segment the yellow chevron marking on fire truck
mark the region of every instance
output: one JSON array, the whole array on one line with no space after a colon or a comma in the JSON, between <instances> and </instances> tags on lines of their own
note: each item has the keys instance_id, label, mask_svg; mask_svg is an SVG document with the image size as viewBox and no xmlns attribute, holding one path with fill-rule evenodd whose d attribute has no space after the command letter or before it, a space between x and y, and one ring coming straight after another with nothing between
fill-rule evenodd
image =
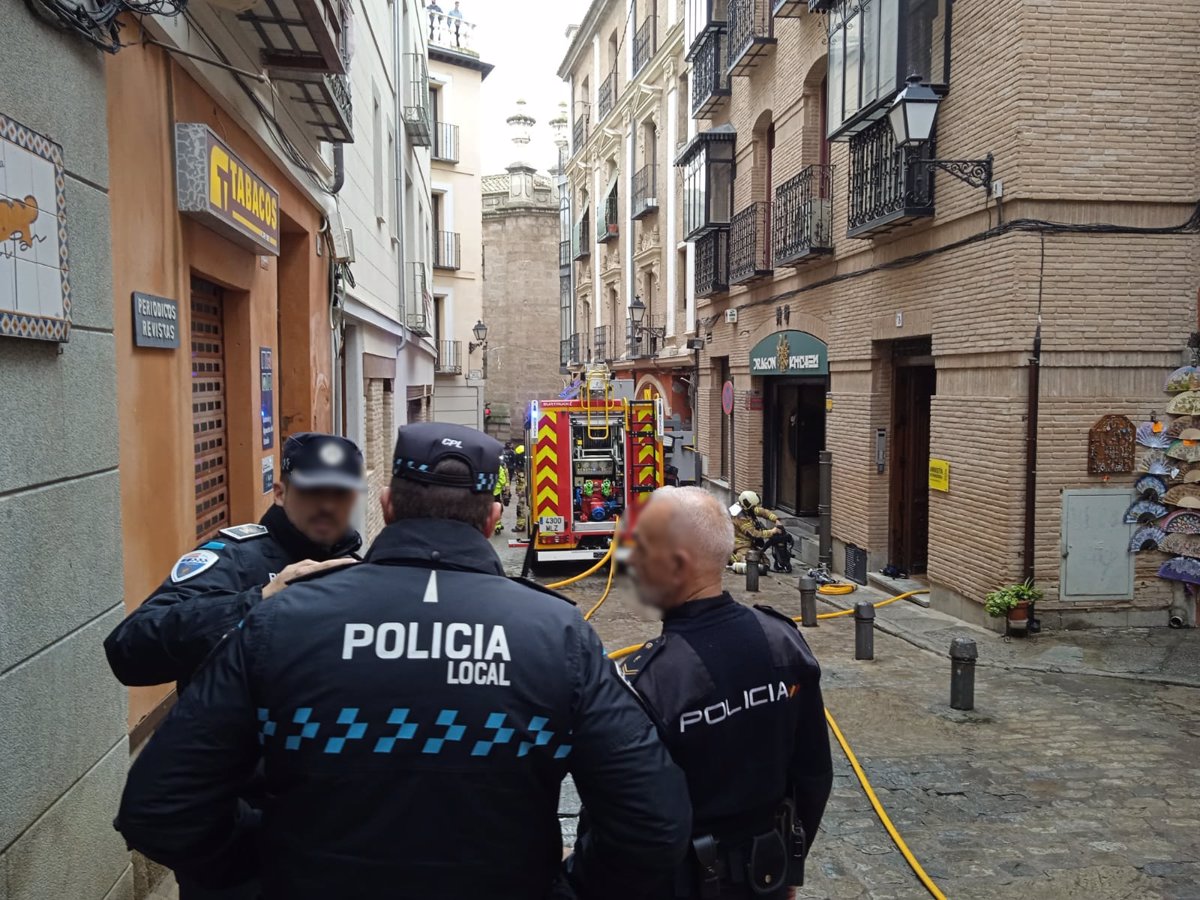
<instances>
[{"instance_id":1,"label":"yellow chevron marking on fire truck","mask_svg":"<svg viewBox=\"0 0 1200 900\"><path fill-rule=\"evenodd\" d=\"M548 467L544 467L538 471L535 480L539 487L542 481L551 480L556 486L559 480L557 472L554 468Z\"/></svg>"},{"instance_id":2,"label":"yellow chevron marking on fire truck","mask_svg":"<svg viewBox=\"0 0 1200 900\"><path fill-rule=\"evenodd\" d=\"M536 458L538 466L544 461L548 460L557 466L558 460L557 450L551 446L544 446L537 451Z\"/></svg>"},{"instance_id":3,"label":"yellow chevron marking on fire truck","mask_svg":"<svg viewBox=\"0 0 1200 900\"><path fill-rule=\"evenodd\" d=\"M655 453L655 446L652 444L646 444L641 447L638 452L638 462L645 462L648 458L652 460L656 458Z\"/></svg>"},{"instance_id":4,"label":"yellow chevron marking on fire truck","mask_svg":"<svg viewBox=\"0 0 1200 900\"><path fill-rule=\"evenodd\" d=\"M551 421L541 427L538 433L538 440L541 441L546 440L557 443L557 433Z\"/></svg>"},{"instance_id":5,"label":"yellow chevron marking on fire truck","mask_svg":"<svg viewBox=\"0 0 1200 900\"><path fill-rule=\"evenodd\" d=\"M537 494L536 501L539 506L544 503L551 502L557 500L557 493L554 488L548 486Z\"/></svg>"}]
</instances>

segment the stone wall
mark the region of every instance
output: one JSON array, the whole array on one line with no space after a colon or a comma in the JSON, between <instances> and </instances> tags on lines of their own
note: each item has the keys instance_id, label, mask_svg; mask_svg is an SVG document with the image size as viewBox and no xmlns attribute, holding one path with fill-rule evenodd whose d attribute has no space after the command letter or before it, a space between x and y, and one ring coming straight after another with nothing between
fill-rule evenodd
<instances>
[{"instance_id":1,"label":"stone wall","mask_svg":"<svg viewBox=\"0 0 1200 900\"><path fill-rule=\"evenodd\" d=\"M65 170L73 327L68 344L0 337L0 593L0 794L0 897L10 900L51 897L103 900L132 897L133 879L130 856L111 824L128 764L125 689L110 675L101 642L124 615L112 294L109 239L108 166L104 61L99 51L36 20L19 0L0 0L0 16L7 24L0 82L0 112L62 145Z\"/></svg>"},{"instance_id":2,"label":"stone wall","mask_svg":"<svg viewBox=\"0 0 1200 900\"><path fill-rule=\"evenodd\" d=\"M563 388L566 378L559 374L559 274L558 266L559 216L556 200L552 208L485 212L483 223L484 259L483 310L489 328L486 372L486 402L511 409L510 434L497 434L500 439L523 437L524 411L530 400L556 396Z\"/></svg>"}]
</instances>

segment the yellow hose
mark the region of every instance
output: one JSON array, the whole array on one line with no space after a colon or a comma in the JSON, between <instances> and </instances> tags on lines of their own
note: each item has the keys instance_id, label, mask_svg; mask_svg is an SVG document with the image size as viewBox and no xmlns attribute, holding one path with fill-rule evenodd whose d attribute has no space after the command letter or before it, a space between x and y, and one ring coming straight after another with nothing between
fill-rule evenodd
<instances>
[{"instance_id":1,"label":"yellow hose","mask_svg":"<svg viewBox=\"0 0 1200 900\"><path fill-rule=\"evenodd\" d=\"M822 594L829 595L845 595L854 592L858 586L851 584L826 584L818 587L817 591Z\"/></svg>"},{"instance_id":2,"label":"yellow hose","mask_svg":"<svg viewBox=\"0 0 1200 900\"><path fill-rule=\"evenodd\" d=\"M884 810L857 759L828 709L826 707L825 714L827 721L856 775L877 816L891 837L894 843L922 884L936 900L946 900L945 896L924 870L913 855Z\"/></svg>"},{"instance_id":3,"label":"yellow hose","mask_svg":"<svg viewBox=\"0 0 1200 900\"><path fill-rule=\"evenodd\" d=\"M928 591L923 589L904 593L876 603L872 605L877 609L881 607L915 595L928 593ZM817 619L826 619L851 615L856 611L853 608L834 612L823 613L817 615ZM802 617L793 617L793 621L800 622Z\"/></svg>"},{"instance_id":4,"label":"yellow hose","mask_svg":"<svg viewBox=\"0 0 1200 900\"><path fill-rule=\"evenodd\" d=\"M618 543L620 519L619 517L614 520L614 530L613 537L607 552L598 562L585 571L573 577L544 586L550 589L559 589L575 583L589 576L604 566L615 553Z\"/></svg>"},{"instance_id":5,"label":"yellow hose","mask_svg":"<svg viewBox=\"0 0 1200 900\"><path fill-rule=\"evenodd\" d=\"M610 552L611 559L608 577L605 589L601 597L597 602L584 616L584 621L589 621L604 603L610 592L614 576L617 566L617 559L614 553ZM616 539L614 535L614 547L616 543Z\"/></svg>"}]
</instances>

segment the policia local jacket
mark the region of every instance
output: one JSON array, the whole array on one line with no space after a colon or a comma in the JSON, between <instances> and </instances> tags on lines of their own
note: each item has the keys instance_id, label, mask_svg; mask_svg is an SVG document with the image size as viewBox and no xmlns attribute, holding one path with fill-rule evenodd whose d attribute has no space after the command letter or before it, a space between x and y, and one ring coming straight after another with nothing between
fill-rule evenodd
<instances>
[{"instance_id":1,"label":"policia local jacket","mask_svg":"<svg viewBox=\"0 0 1200 900\"><path fill-rule=\"evenodd\" d=\"M675 897L750 896L748 871L754 837L778 830L781 808L799 825L792 839L783 834L787 858L785 884L774 872L770 885L802 884L803 859L816 834L832 785L831 751L819 683L820 668L793 621L767 607L746 608L725 594L683 604L664 615L663 634L623 661L623 672L659 719L667 748L686 776L694 810L693 851L676 884ZM728 891L728 885L743 885L744 893L704 893L702 848L707 847L713 864L709 890ZM757 895L775 897L776 892L764 890ZM769 869L773 863L765 858L760 862Z\"/></svg>"},{"instance_id":2,"label":"policia local jacket","mask_svg":"<svg viewBox=\"0 0 1200 900\"><path fill-rule=\"evenodd\" d=\"M165 581L105 639L104 647L112 672L127 686L146 686L176 681L181 694L197 668L227 632L236 626L262 598L262 589L287 565L307 559L321 560L352 556L362 544L358 532L351 531L334 548L319 548L293 527L282 507L273 504L257 525L242 525L221 530L216 537L180 558Z\"/></svg>"},{"instance_id":3,"label":"policia local jacket","mask_svg":"<svg viewBox=\"0 0 1200 900\"><path fill-rule=\"evenodd\" d=\"M508 580L487 539L464 523L410 519L386 527L362 563L296 583L253 610L206 664L132 766L116 825L132 847L180 872L235 882L260 859L265 900L479 900L539 900L550 895L562 871L557 805L561 780L570 772L593 819L589 835L577 845L569 880L581 898L637 897L639 888L674 870L686 852L691 818L684 777L670 759L650 719L574 606L540 589ZM260 836L236 830L235 795L261 753L267 790Z\"/></svg>"}]
</instances>

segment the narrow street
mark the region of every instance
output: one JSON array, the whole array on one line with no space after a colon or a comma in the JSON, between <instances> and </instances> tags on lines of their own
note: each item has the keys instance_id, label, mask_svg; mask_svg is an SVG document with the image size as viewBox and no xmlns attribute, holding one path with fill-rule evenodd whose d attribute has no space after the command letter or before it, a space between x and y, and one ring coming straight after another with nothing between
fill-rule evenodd
<instances>
[{"instance_id":1,"label":"narrow street","mask_svg":"<svg viewBox=\"0 0 1200 900\"><path fill-rule=\"evenodd\" d=\"M998 634L988 639L966 625L956 629L981 641L974 712L956 712L948 707L949 659L876 629L874 661L854 661L853 619L844 616L803 632L823 665L824 698L893 822L920 863L948 897L1065 900L1192 900L1200 897L1200 788L1190 776L1200 749L1196 688L1105 677L1030 671L982 665L1007 646ZM835 786L799 898L903 900L928 896L877 820L845 757L834 743ZM658 632L656 622L638 606L628 574L618 573L611 594L592 621L608 648L617 649ZM726 587L742 601L767 603L796 616L800 612L794 576L764 578L759 596L746 595L742 579L728 576ZM564 592L586 610L599 598L606 579L599 574ZM937 616L907 603L879 609L879 625L898 615L927 617L931 632L945 628ZM522 551L507 548L508 531L495 543L510 572L519 572ZM1069 635L1044 635L1028 639L1050 650L1056 644L1069 645ZM565 794L562 812L574 813L577 800ZM1194 651L1196 634L1188 632L1182 640ZM570 835L575 820L566 818L563 831Z\"/></svg>"}]
</instances>

